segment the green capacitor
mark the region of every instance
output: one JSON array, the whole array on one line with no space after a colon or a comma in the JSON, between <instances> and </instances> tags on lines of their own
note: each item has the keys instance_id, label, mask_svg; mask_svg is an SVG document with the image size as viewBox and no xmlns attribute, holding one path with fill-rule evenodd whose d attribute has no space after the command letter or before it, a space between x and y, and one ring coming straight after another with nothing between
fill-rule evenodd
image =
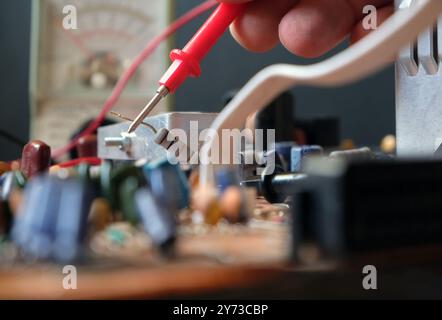
<instances>
[{"instance_id":1,"label":"green capacitor","mask_svg":"<svg viewBox=\"0 0 442 320\"><path fill-rule=\"evenodd\" d=\"M111 176L111 189L113 193L112 198L114 208L122 210L122 206L120 200L119 193L120 195L120 189L122 185L128 178L132 177L136 179L140 185L145 184L145 180L141 172L141 169L132 165L126 165L114 170Z\"/></svg>"},{"instance_id":2,"label":"green capacitor","mask_svg":"<svg viewBox=\"0 0 442 320\"><path fill-rule=\"evenodd\" d=\"M113 167L112 162L108 161L104 161L101 165L100 170L100 180L101 192L104 198L108 200L112 207L115 208L116 206L116 200L114 196L115 194L114 188L112 182L112 175Z\"/></svg>"},{"instance_id":3,"label":"green capacitor","mask_svg":"<svg viewBox=\"0 0 442 320\"><path fill-rule=\"evenodd\" d=\"M120 208L123 214L125 220L133 225L137 225L140 221L134 198L137 191L141 186L141 184L138 178L134 176L130 176L123 181L119 189L119 200Z\"/></svg>"}]
</instances>

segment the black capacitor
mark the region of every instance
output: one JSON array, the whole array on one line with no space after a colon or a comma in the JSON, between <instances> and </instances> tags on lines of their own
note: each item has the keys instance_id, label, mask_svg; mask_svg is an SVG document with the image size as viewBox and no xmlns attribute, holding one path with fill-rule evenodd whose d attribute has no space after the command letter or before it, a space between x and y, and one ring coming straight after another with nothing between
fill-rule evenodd
<instances>
[{"instance_id":1,"label":"black capacitor","mask_svg":"<svg viewBox=\"0 0 442 320\"><path fill-rule=\"evenodd\" d=\"M6 202L2 201L0 201L0 242L4 236L8 235L12 222L12 215L10 211Z\"/></svg>"},{"instance_id":2,"label":"black capacitor","mask_svg":"<svg viewBox=\"0 0 442 320\"><path fill-rule=\"evenodd\" d=\"M242 182L241 181L241 185L248 187L253 187L257 189L259 195L263 196L265 199L271 203L281 203L285 201L289 196L293 196L296 192L302 185L306 181L307 175L303 174L295 173L281 173L279 174L256 176Z\"/></svg>"}]
</instances>

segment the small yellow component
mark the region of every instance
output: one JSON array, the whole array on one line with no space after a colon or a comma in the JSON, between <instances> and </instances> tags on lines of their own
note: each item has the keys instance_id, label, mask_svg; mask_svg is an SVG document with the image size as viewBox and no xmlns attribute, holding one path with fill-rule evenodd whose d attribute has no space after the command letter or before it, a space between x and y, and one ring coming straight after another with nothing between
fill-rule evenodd
<instances>
[{"instance_id":1,"label":"small yellow component","mask_svg":"<svg viewBox=\"0 0 442 320\"><path fill-rule=\"evenodd\" d=\"M103 198L97 198L92 203L89 215L89 220L93 226L95 231L99 231L103 230L110 224L111 224L113 219L112 214L112 209L109 203Z\"/></svg>"},{"instance_id":2,"label":"small yellow component","mask_svg":"<svg viewBox=\"0 0 442 320\"><path fill-rule=\"evenodd\" d=\"M189 182L190 187L192 191L195 190L197 190L200 181L199 170L195 169L197 170L193 170L190 175L188 180Z\"/></svg>"},{"instance_id":3,"label":"small yellow component","mask_svg":"<svg viewBox=\"0 0 442 320\"><path fill-rule=\"evenodd\" d=\"M396 149L396 137L393 135L388 135L384 137L381 142L381 150L385 153L395 153Z\"/></svg>"},{"instance_id":4,"label":"small yellow component","mask_svg":"<svg viewBox=\"0 0 442 320\"><path fill-rule=\"evenodd\" d=\"M61 170L61 167L57 165L54 165L50 167L49 170L49 174L52 175L57 175L59 170Z\"/></svg>"},{"instance_id":5,"label":"small yellow component","mask_svg":"<svg viewBox=\"0 0 442 320\"><path fill-rule=\"evenodd\" d=\"M344 150L351 150L356 148L354 143L353 140L349 139L344 139L341 143L341 149Z\"/></svg>"},{"instance_id":6,"label":"small yellow component","mask_svg":"<svg viewBox=\"0 0 442 320\"><path fill-rule=\"evenodd\" d=\"M192 209L203 213L205 222L210 225L215 225L222 219L222 214L220 204L217 195L217 189L211 186L203 186L199 185L192 193Z\"/></svg>"},{"instance_id":7,"label":"small yellow component","mask_svg":"<svg viewBox=\"0 0 442 320\"><path fill-rule=\"evenodd\" d=\"M216 225L223 217L223 215L219 201L217 199L213 199L211 203L209 205L204 213L204 215L205 223L209 225Z\"/></svg>"}]
</instances>

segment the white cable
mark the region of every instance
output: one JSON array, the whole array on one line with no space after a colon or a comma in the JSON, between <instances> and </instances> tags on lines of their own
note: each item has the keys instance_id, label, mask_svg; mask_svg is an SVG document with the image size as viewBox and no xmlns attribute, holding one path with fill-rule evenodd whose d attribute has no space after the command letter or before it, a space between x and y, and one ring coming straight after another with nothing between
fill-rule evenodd
<instances>
[{"instance_id":1,"label":"white cable","mask_svg":"<svg viewBox=\"0 0 442 320\"><path fill-rule=\"evenodd\" d=\"M419 3L408 9L399 10L376 30L346 50L325 61L307 66L302 66L283 64L279 64L267 67L255 75L238 93L235 97L221 112L213 122L210 131L215 132L221 137L221 129L241 128L249 114L260 110L269 104L273 99L286 90L295 85L330 86L344 85L372 74L388 64L405 45L414 41L423 30L436 22L438 17L442 12L442 0L421 0ZM214 136L208 136L201 149L200 162L200 176L202 184L213 184L213 168L210 162L210 149L217 145Z\"/></svg>"}]
</instances>

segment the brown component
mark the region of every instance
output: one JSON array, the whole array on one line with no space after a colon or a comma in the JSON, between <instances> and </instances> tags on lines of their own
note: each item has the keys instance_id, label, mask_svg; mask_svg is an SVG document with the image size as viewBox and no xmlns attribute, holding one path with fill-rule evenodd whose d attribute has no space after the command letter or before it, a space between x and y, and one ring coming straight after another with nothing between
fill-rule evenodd
<instances>
[{"instance_id":1,"label":"brown component","mask_svg":"<svg viewBox=\"0 0 442 320\"><path fill-rule=\"evenodd\" d=\"M2 175L6 172L10 171L10 165L8 163L4 162L1 162L0 160L0 175Z\"/></svg>"},{"instance_id":2,"label":"brown component","mask_svg":"<svg viewBox=\"0 0 442 320\"><path fill-rule=\"evenodd\" d=\"M235 223L239 221L240 217L242 202L243 201L242 197L242 193L240 188L236 186L231 186L226 189L223 193L221 197L220 205L223 216L230 222Z\"/></svg>"},{"instance_id":3,"label":"brown component","mask_svg":"<svg viewBox=\"0 0 442 320\"><path fill-rule=\"evenodd\" d=\"M49 146L43 142L38 140L34 140L25 145L22 152L21 167L21 171L29 178L30 178L40 173L47 171L50 165L51 161L51 150Z\"/></svg>"},{"instance_id":4,"label":"brown component","mask_svg":"<svg viewBox=\"0 0 442 320\"><path fill-rule=\"evenodd\" d=\"M96 157L97 155L97 136L95 135L88 135L79 139L77 147L78 156L81 158L88 157Z\"/></svg>"},{"instance_id":5,"label":"brown component","mask_svg":"<svg viewBox=\"0 0 442 320\"><path fill-rule=\"evenodd\" d=\"M95 231L100 231L105 229L112 221L112 209L107 200L102 198L98 198L93 201L90 210L89 217L89 221L92 225Z\"/></svg>"}]
</instances>

